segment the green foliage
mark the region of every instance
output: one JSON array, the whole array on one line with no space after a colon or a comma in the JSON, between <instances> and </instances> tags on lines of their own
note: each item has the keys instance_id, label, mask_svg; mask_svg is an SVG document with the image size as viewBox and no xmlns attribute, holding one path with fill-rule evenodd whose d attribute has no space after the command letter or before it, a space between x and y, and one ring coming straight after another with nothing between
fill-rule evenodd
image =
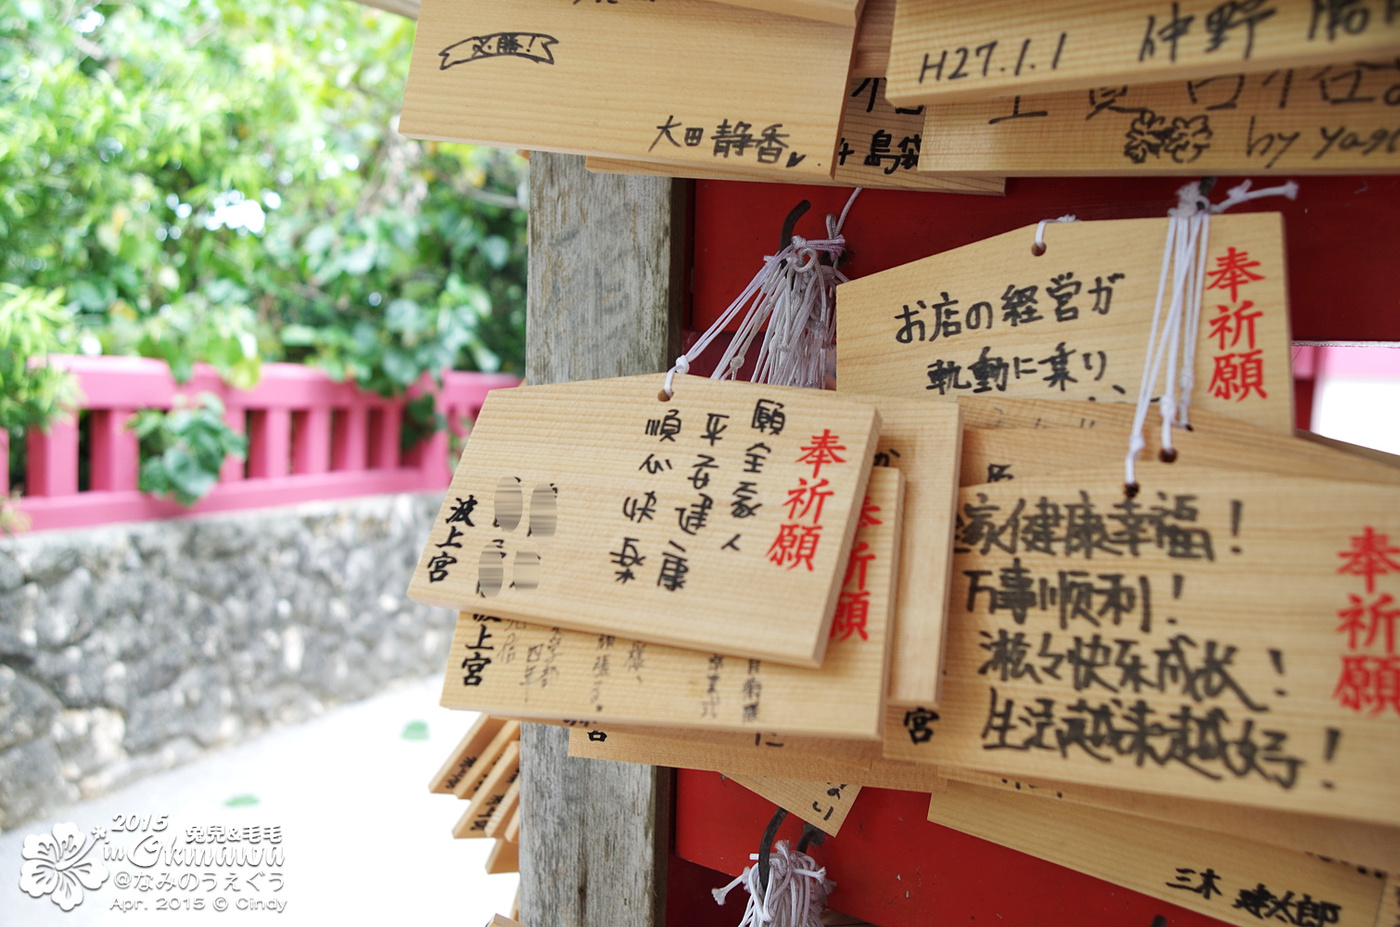
<instances>
[{"instance_id":1,"label":"green foliage","mask_svg":"<svg viewBox=\"0 0 1400 927\"><path fill-rule=\"evenodd\" d=\"M59 289L48 292L0 282L0 427L8 436L8 452L3 459L17 483L22 483L26 457L24 433L29 428L45 429L77 403L79 396L72 377L65 372L43 362L47 355L60 349L72 327L70 316L62 303L63 291ZM25 527L25 521L8 497L0 497L0 533L12 533Z\"/></svg>"},{"instance_id":2,"label":"green foliage","mask_svg":"<svg viewBox=\"0 0 1400 927\"><path fill-rule=\"evenodd\" d=\"M170 411L144 410L134 416L129 426L139 438L141 463L138 485L141 491L172 498L184 505L192 505L207 494L218 482L219 471L228 455L246 459L247 439L233 431L223 419L225 409L222 402L211 393L201 393L193 404L184 404Z\"/></svg>"},{"instance_id":3,"label":"green foliage","mask_svg":"<svg viewBox=\"0 0 1400 927\"><path fill-rule=\"evenodd\" d=\"M400 432L400 451L404 452L436 432L446 427L446 417L437 411L433 396L428 393L423 393L405 403L402 426Z\"/></svg>"},{"instance_id":4,"label":"green foliage","mask_svg":"<svg viewBox=\"0 0 1400 927\"><path fill-rule=\"evenodd\" d=\"M46 293L34 288L23 288L0 282L0 426L16 437L28 427L45 428L77 399L76 391L71 378L66 372L42 363L46 355L59 349L72 322L62 304L63 290L56 290Z\"/></svg>"},{"instance_id":5,"label":"green foliage","mask_svg":"<svg viewBox=\"0 0 1400 927\"><path fill-rule=\"evenodd\" d=\"M252 310L245 305L214 306L202 293L182 294L153 313L139 317L123 305L109 313L104 325L93 333L105 354L134 354L166 360L177 383L186 383L193 374L193 364L200 360L212 365L224 381L239 389L248 389L257 384L261 374L262 355L258 335L260 327Z\"/></svg>"},{"instance_id":6,"label":"green foliage","mask_svg":"<svg viewBox=\"0 0 1400 927\"><path fill-rule=\"evenodd\" d=\"M104 3L87 0L0 0L0 255L0 281L50 294L62 286L81 333L74 343L86 352L131 353L164 358L182 379L196 360L208 360L235 386L253 383L264 360L308 361L392 396L438 368L519 370L523 364L523 306L525 271L523 161L490 148L409 141L393 131L411 46L412 22L342 0L150 0Z\"/></svg>"}]
</instances>

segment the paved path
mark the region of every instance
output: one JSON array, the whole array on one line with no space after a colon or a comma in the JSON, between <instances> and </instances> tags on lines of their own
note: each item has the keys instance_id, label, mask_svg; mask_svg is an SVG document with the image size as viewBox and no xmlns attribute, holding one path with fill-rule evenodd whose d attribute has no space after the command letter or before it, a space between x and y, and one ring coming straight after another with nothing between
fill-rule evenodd
<instances>
[{"instance_id":1,"label":"paved path","mask_svg":"<svg viewBox=\"0 0 1400 927\"><path fill-rule=\"evenodd\" d=\"M429 795L426 783L475 718L470 713L446 711L437 704L441 680L438 676L335 711L305 725L279 730L179 769L144 779L114 794L73 806L49 820L32 822L0 835L0 927L220 923L235 927L255 924L414 927L436 923L484 925L493 913L508 913L518 884L516 875L485 875L484 865L492 840L454 840L449 831L466 805L449 796ZM280 865L176 868L159 862L147 868L113 860L105 861L109 879L66 913L47 896L35 900L18 889L25 836L50 833L55 825L71 821L89 835L96 826L107 827L107 843L98 843L89 860L119 847L128 852L148 833L113 832L114 816L156 816L169 814L169 827L155 839L184 841L185 828L200 826L280 826L285 857ZM152 883L167 871L173 888L117 887L126 876L148 874ZM218 890L208 890L208 880L188 891L178 887L180 874L218 872ZM284 910L239 910L239 902L285 902ZM405 739L402 732L414 721L426 722L427 739ZM113 906L120 901L144 903L144 908L124 913ZM180 914L156 909L161 900L178 903ZM227 890L225 882L238 872L242 891ZM206 910L194 913L183 906L203 897ZM245 880L260 870L259 892L251 891ZM271 891L273 870L282 874L281 891ZM219 896L229 905L221 914L211 908Z\"/></svg>"}]
</instances>

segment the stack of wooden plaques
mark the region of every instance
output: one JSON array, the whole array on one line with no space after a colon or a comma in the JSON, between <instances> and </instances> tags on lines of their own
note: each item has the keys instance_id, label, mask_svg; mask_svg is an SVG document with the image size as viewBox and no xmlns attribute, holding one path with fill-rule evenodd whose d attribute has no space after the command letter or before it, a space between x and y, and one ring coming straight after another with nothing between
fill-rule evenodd
<instances>
[{"instance_id":1,"label":"stack of wooden plaques","mask_svg":"<svg viewBox=\"0 0 1400 927\"><path fill-rule=\"evenodd\" d=\"M1294 434L1284 236L1277 214L1218 216L1201 242L1200 325L1171 350L1161 388L1150 385L1167 218L1034 225L839 286L836 393L653 376L514 390L488 399L418 565L409 594L460 611L442 701L447 706L570 726L573 755L719 770L834 835L865 785L929 792L929 818L1234 923L1394 924L1400 857L1400 464ZM424 0L401 127L409 135L586 154L593 170L998 194L1006 176L1400 171L1400 16L1394 0L1187 2L1085 0L575 0ZM1177 386L1190 400L1190 431L1172 425ZM1139 433L1146 444L1128 472L1124 462Z\"/></svg>"},{"instance_id":2,"label":"stack of wooden plaques","mask_svg":"<svg viewBox=\"0 0 1400 927\"><path fill-rule=\"evenodd\" d=\"M837 391L831 393L677 377L668 396L661 375L497 392L488 399L412 582L414 598L461 609L442 699L446 706L571 726L571 755L720 771L830 834L838 833L864 785L929 792L930 819L1232 922L1375 924L1400 854L1400 678L1400 465L1388 456L1316 442L1293 432L1282 230L1275 214L1216 218L1203 258L1206 317L1195 340L1191 430L1162 430L1155 401L1144 407L1146 446L1130 493L1124 471L1167 220L1073 223L1021 230L840 286ZM504 758L458 773L501 791ZM491 826L481 804L461 827ZM1065 831L1088 828L1094 841L1064 841Z\"/></svg>"},{"instance_id":3,"label":"stack of wooden plaques","mask_svg":"<svg viewBox=\"0 0 1400 927\"><path fill-rule=\"evenodd\" d=\"M1276 215L1215 219L1207 253L1206 306L1218 307L1199 333L1191 430L1173 430L1174 453L1164 455L1156 404L1148 414L1135 495L1126 492L1124 467L1145 345L1166 222L1143 220L1051 226L1037 254L1031 227L839 287L839 393L958 401L964 417L945 638L895 655L882 749L775 734L698 743L696 736L600 727L571 736L571 754L807 780L807 794L770 797L801 815L828 781L929 790L932 820L1236 924L1275 919L1302 924L1393 924L1400 851L1400 659L1393 631L1400 607L1400 460L1293 432L1281 231ZM1113 285L1112 305L1086 285L1062 299L1066 281ZM1226 373L1247 352L1252 366L1248 385Z\"/></svg>"},{"instance_id":4,"label":"stack of wooden plaques","mask_svg":"<svg viewBox=\"0 0 1400 927\"><path fill-rule=\"evenodd\" d=\"M658 401L662 377L639 377L559 387L525 387L491 394L483 409L409 590L418 601L458 606L460 612L442 703L511 718L567 724L599 742L609 736L596 726L680 730L720 743L772 740L766 732L781 731L862 756L865 770L879 754L885 723L891 652L924 652L942 638L962 414L957 404L863 397L678 377L671 397ZM487 726L469 736L435 784L476 797L457 834L486 833L495 788L506 802L510 755L483 766L482 744L504 751L514 731ZM860 787L838 765L816 793L797 802L812 822L834 834ZM766 795L810 789L776 769L737 764L730 771ZM933 781L913 763L893 762L904 783Z\"/></svg>"},{"instance_id":5,"label":"stack of wooden plaques","mask_svg":"<svg viewBox=\"0 0 1400 927\"><path fill-rule=\"evenodd\" d=\"M593 170L973 193L1000 193L1007 175L1326 173L1400 170L1400 133L1394 122L1400 21L1392 5L1362 0L1308 4L1254 0L1196 7L1163 6L1156 0L1040 0L1031 9L1016 0L617 0L562 4L546 0L423 0L401 127L409 135L587 154Z\"/></svg>"},{"instance_id":6,"label":"stack of wooden plaques","mask_svg":"<svg viewBox=\"0 0 1400 927\"><path fill-rule=\"evenodd\" d=\"M466 808L452 829L453 836L460 839L491 839L496 842L485 865L489 874L518 872L519 850L519 773L520 759L519 722L483 715L478 718L430 781L428 790L435 794L449 794L467 802Z\"/></svg>"},{"instance_id":7,"label":"stack of wooden plaques","mask_svg":"<svg viewBox=\"0 0 1400 927\"><path fill-rule=\"evenodd\" d=\"M924 142L919 170L1024 175L1327 173L1393 171L1400 167L1389 89L1396 83L1400 18L1363 3L1250 3L1162 5L1154 0L1099 2L1048 0L1030 6L1010 0L898 0L888 60L886 96L898 106L924 106Z\"/></svg>"}]
</instances>

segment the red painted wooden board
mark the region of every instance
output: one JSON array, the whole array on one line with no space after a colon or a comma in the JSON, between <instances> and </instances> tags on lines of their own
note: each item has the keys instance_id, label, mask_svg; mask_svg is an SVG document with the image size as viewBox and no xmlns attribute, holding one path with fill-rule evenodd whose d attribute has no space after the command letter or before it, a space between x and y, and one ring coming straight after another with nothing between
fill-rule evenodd
<instances>
[{"instance_id":1,"label":"red painted wooden board","mask_svg":"<svg viewBox=\"0 0 1400 927\"><path fill-rule=\"evenodd\" d=\"M927 821L928 797L917 793L868 788L861 791L840 834L809 850L838 885L829 899L832 908L882 927L911 927L939 924L979 924L1021 927L1221 927L1219 921ZM719 887L749 864L748 854L754 852L777 806L716 773L681 769L676 780L675 852L681 858L718 871L714 887ZM725 904L737 924L748 896L737 887ZM789 816L777 836L795 843L800 838L801 822ZM691 906L709 902L690 887ZM697 923L712 923L709 913L696 911ZM691 919L672 920L669 927L690 927ZM1066 839L1094 839L1092 834L1067 834Z\"/></svg>"},{"instance_id":2,"label":"red painted wooden board","mask_svg":"<svg viewBox=\"0 0 1400 927\"><path fill-rule=\"evenodd\" d=\"M1239 211L1278 211L1284 213L1294 341L1400 341L1400 176L1381 177L1303 177L1297 201L1273 197L1235 207ZM860 194L843 230L854 254L843 270L853 279L1050 218L1072 213L1082 220L1165 216L1183 182L1180 178L1037 178L1008 180L1004 198L870 189ZM784 219L802 199L812 207L796 224L796 233L809 238L825 237L824 216L839 213L851 191L841 188L711 181L696 183L694 206L691 327L703 332L762 266L762 256L776 252ZM1240 178L1222 178L1212 196L1218 201ZM1272 186L1287 178L1255 178L1255 186Z\"/></svg>"}]
</instances>

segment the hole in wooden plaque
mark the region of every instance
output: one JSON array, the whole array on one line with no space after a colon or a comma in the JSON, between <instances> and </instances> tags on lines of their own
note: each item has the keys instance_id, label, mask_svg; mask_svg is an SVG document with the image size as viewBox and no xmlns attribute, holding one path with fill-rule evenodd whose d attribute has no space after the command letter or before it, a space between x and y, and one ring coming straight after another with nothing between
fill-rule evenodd
<instances>
[{"instance_id":1,"label":"hole in wooden plaque","mask_svg":"<svg viewBox=\"0 0 1400 927\"><path fill-rule=\"evenodd\" d=\"M534 537L554 537L557 525L557 506L555 493L548 484L540 484L535 487L531 497L528 535Z\"/></svg>"},{"instance_id":2,"label":"hole in wooden plaque","mask_svg":"<svg viewBox=\"0 0 1400 927\"><path fill-rule=\"evenodd\" d=\"M489 598L498 595L504 583L504 552L494 547L488 547L482 550L479 561L478 582L481 595Z\"/></svg>"},{"instance_id":3,"label":"hole in wooden plaque","mask_svg":"<svg viewBox=\"0 0 1400 927\"><path fill-rule=\"evenodd\" d=\"M540 557L538 553L527 551L517 551L512 572L513 587L519 591L529 591L538 588L542 573Z\"/></svg>"},{"instance_id":4,"label":"hole in wooden plaque","mask_svg":"<svg viewBox=\"0 0 1400 927\"><path fill-rule=\"evenodd\" d=\"M514 531L519 524L523 509L523 498L518 479L511 477L505 477L500 480L494 497L495 517L493 524L506 532Z\"/></svg>"}]
</instances>

